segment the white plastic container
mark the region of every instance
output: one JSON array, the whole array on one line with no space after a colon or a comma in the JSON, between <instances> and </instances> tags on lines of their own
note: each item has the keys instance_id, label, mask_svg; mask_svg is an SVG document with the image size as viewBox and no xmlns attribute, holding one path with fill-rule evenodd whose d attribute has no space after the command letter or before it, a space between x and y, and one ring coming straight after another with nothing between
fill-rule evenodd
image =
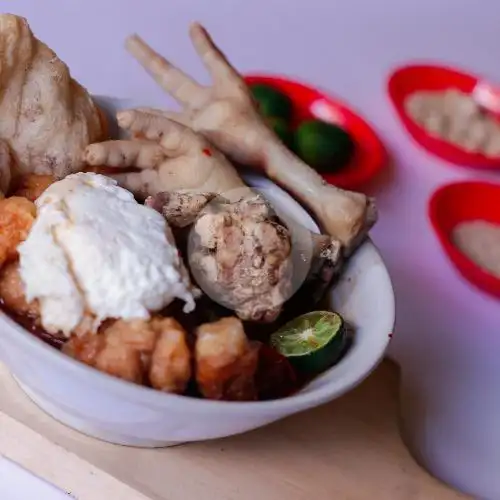
<instances>
[{"instance_id":1,"label":"white plastic container","mask_svg":"<svg viewBox=\"0 0 500 500\"><path fill-rule=\"evenodd\" d=\"M419 464L440 480L461 491L481 500L500 500L500 392L497 381L500 373L500 365L497 354L495 361L473 352L473 346L464 346L464 351L469 351L468 360L457 360L450 366L449 362L439 361L434 354L419 365L408 363L403 364L400 385L400 426L403 439L410 452ZM434 347L436 354L448 356L442 344ZM476 341L472 336L470 343ZM468 332L473 336L475 332Z\"/></svg>"}]
</instances>

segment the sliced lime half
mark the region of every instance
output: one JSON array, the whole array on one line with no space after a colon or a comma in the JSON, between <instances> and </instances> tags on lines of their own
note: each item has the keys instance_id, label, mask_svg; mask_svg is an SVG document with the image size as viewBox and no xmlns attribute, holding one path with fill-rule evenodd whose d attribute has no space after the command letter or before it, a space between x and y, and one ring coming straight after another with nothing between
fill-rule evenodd
<instances>
[{"instance_id":1,"label":"sliced lime half","mask_svg":"<svg viewBox=\"0 0 500 500\"><path fill-rule=\"evenodd\" d=\"M315 311L300 316L290 321L277 331L271 335L270 341L273 348L288 359L300 372L317 373L325 370L337 362L344 352L347 342L347 333L343 319L337 312Z\"/></svg>"}]
</instances>

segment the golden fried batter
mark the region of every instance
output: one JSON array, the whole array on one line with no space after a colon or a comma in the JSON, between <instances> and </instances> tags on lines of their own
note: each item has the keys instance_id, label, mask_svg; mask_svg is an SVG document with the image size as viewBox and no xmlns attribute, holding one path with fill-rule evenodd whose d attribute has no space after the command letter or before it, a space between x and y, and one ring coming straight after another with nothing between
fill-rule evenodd
<instances>
[{"instance_id":1,"label":"golden fried batter","mask_svg":"<svg viewBox=\"0 0 500 500\"><path fill-rule=\"evenodd\" d=\"M36 208L34 204L26 198L20 197L11 197L0 200L0 267L8 260L17 258L17 248L20 243L25 240L30 230L36 216Z\"/></svg>"},{"instance_id":2,"label":"golden fried batter","mask_svg":"<svg viewBox=\"0 0 500 500\"><path fill-rule=\"evenodd\" d=\"M162 390L166 390L170 392L183 392L191 375L191 354L186 341L186 334L178 322L170 317L163 319L155 319L152 321L159 333L151 358L151 362L149 372L149 379L152 387Z\"/></svg>"},{"instance_id":3,"label":"golden fried batter","mask_svg":"<svg viewBox=\"0 0 500 500\"><path fill-rule=\"evenodd\" d=\"M8 309L14 313L23 316L27 316L34 319L38 324L40 317L40 311L38 301L28 303L25 296L24 288L19 271L19 263L15 261L6 264L0 271L0 298Z\"/></svg>"},{"instance_id":4,"label":"golden fried batter","mask_svg":"<svg viewBox=\"0 0 500 500\"><path fill-rule=\"evenodd\" d=\"M13 196L23 197L33 202L52 184L57 180L53 175L47 175L27 174L19 177L17 181L17 186Z\"/></svg>"},{"instance_id":5,"label":"golden fried batter","mask_svg":"<svg viewBox=\"0 0 500 500\"><path fill-rule=\"evenodd\" d=\"M62 349L65 353L81 361L102 371L123 379L139 384L151 385L153 388L167 392L183 393L191 375L191 356L186 340L186 333L180 324L172 318L153 318L149 320L117 320L97 334L89 333L79 337L74 335Z\"/></svg>"},{"instance_id":6,"label":"golden fried batter","mask_svg":"<svg viewBox=\"0 0 500 500\"><path fill-rule=\"evenodd\" d=\"M95 366L97 358L106 345L106 339L104 335L89 333L79 336L74 334L69 341L64 344L62 351L71 357L76 359L83 363L91 366Z\"/></svg>"},{"instance_id":7,"label":"golden fried batter","mask_svg":"<svg viewBox=\"0 0 500 500\"><path fill-rule=\"evenodd\" d=\"M248 341L244 331L242 322L234 317L227 317L214 322L202 325L197 329L197 337L195 349L196 375L199 390L207 399L241 401L257 399L257 392L255 384L255 374L257 369L259 349Z\"/></svg>"},{"instance_id":8,"label":"golden fried batter","mask_svg":"<svg viewBox=\"0 0 500 500\"><path fill-rule=\"evenodd\" d=\"M105 341L105 343L95 360L95 366L98 370L138 384L143 384L145 376L145 368L141 360L141 352L126 343L118 343L111 345Z\"/></svg>"}]
</instances>

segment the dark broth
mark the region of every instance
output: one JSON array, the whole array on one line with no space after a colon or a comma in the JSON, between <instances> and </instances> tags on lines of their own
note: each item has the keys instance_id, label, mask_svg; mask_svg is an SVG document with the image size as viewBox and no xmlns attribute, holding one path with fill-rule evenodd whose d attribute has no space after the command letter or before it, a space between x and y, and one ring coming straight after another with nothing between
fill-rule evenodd
<instances>
[{"instance_id":1,"label":"dark broth","mask_svg":"<svg viewBox=\"0 0 500 500\"><path fill-rule=\"evenodd\" d=\"M286 359L268 345L269 335L287 322L300 314L313 310L310 291L306 288L298 291L295 296L284 307L283 311L278 320L270 324L266 324L245 322L245 330L250 340L261 344L258 370L256 374L256 383L259 390L259 400L270 400L286 397L300 390L319 374L303 374L297 373ZM188 333L188 342L193 348L195 339L194 333L197 327L204 323L215 321L221 318L234 315L234 313L214 302L204 294L197 302L197 307L192 313L186 314L182 311L183 303L178 299L163 311L161 315L174 317L185 329ZM51 335L35 324L32 318L15 314L0 301L0 308L11 318L32 334L53 347L60 350L66 341L64 337ZM190 397L201 398L195 380L191 379L185 394ZM353 334L351 328L348 341L341 357L345 356L353 341ZM318 308L320 303L313 304Z\"/></svg>"},{"instance_id":2,"label":"dark broth","mask_svg":"<svg viewBox=\"0 0 500 500\"><path fill-rule=\"evenodd\" d=\"M268 345L269 336L287 322L302 314L315 310L327 309L331 307L325 299L334 277L332 269L324 268L315 270L298 291L286 302L278 319L272 323L264 323L244 322L245 331L249 339L260 344L260 353L258 369L256 375L256 383L259 390L259 400L268 400L286 397L298 391L319 374L301 375L294 370L288 360ZM215 321L221 318L234 315L234 312L214 302L204 294L197 302L196 310L186 315L182 310L184 304L180 300L176 300L162 312L162 315L173 317L181 324L188 333L188 342L193 349L195 338L195 330L201 324ZM0 308L11 318L31 333L53 347L60 350L66 341L64 337L51 335L35 324L32 318L12 313L0 300ZM181 254L185 255L186 241L186 232L176 230L174 235ZM185 396L201 398L195 379L191 379ZM352 331L341 357L345 356L353 341Z\"/></svg>"}]
</instances>

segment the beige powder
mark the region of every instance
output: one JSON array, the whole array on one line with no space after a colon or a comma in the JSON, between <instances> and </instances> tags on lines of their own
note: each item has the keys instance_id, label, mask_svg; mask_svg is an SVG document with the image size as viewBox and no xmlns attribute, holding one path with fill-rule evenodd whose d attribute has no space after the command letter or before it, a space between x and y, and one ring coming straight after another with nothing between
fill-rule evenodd
<instances>
[{"instance_id":1,"label":"beige powder","mask_svg":"<svg viewBox=\"0 0 500 500\"><path fill-rule=\"evenodd\" d=\"M470 95L455 89L450 89L445 91L421 91L411 94L405 101L405 109L408 115L431 135L446 141L470 153L480 153L490 157L500 157L500 122L488 113L484 112L482 108L474 101Z\"/></svg>"},{"instance_id":2,"label":"beige powder","mask_svg":"<svg viewBox=\"0 0 500 500\"><path fill-rule=\"evenodd\" d=\"M453 241L459 250L483 269L496 277L500 278L500 224L495 224L481 220L473 220L459 224L454 230L452 236Z\"/></svg>"}]
</instances>

